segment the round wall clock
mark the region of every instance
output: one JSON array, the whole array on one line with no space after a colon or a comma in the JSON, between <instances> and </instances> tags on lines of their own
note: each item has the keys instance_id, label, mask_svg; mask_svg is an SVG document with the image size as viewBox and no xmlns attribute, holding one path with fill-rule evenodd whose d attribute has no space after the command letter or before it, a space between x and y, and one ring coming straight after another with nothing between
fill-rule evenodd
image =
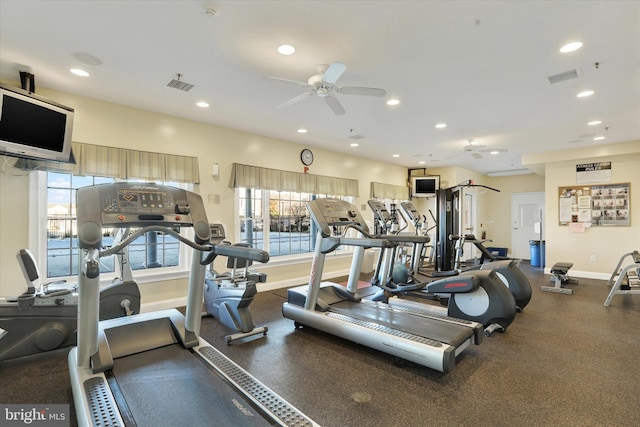
<instances>
[{"instance_id":1,"label":"round wall clock","mask_svg":"<svg viewBox=\"0 0 640 427\"><path fill-rule=\"evenodd\" d=\"M301 161L304 165L308 166L312 164L314 159L314 155L310 149L303 149L301 152L300 157Z\"/></svg>"}]
</instances>

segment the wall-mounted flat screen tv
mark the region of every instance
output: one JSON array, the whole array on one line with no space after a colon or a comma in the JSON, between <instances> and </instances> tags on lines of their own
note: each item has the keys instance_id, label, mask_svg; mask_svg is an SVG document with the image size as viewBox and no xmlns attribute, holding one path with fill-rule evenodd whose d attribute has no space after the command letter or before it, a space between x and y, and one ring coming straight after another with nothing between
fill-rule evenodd
<instances>
[{"instance_id":1,"label":"wall-mounted flat screen tv","mask_svg":"<svg viewBox=\"0 0 640 427\"><path fill-rule=\"evenodd\" d=\"M20 89L0 86L0 155L5 155L30 159L69 162L71 155L71 144L74 110Z\"/></svg>"},{"instance_id":2,"label":"wall-mounted flat screen tv","mask_svg":"<svg viewBox=\"0 0 640 427\"><path fill-rule=\"evenodd\" d=\"M412 179L412 197L435 197L438 189L439 191L439 176L413 176Z\"/></svg>"}]
</instances>

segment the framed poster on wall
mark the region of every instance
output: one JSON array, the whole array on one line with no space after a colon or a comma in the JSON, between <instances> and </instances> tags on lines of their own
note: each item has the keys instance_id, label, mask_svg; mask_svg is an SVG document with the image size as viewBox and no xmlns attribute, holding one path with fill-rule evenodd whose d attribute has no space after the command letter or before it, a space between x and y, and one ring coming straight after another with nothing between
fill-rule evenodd
<instances>
[{"instance_id":1,"label":"framed poster on wall","mask_svg":"<svg viewBox=\"0 0 640 427\"><path fill-rule=\"evenodd\" d=\"M622 183L620 184L594 185L583 185L567 187L560 187L558 192L559 202L559 225L565 225L572 223L589 223L593 226L630 226L630 183Z\"/></svg>"}]
</instances>

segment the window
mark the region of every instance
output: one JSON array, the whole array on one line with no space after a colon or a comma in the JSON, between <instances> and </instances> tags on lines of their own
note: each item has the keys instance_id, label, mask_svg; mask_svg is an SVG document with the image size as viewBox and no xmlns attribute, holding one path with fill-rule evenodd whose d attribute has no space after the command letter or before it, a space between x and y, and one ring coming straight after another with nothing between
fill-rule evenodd
<instances>
[{"instance_id":1,"label":"window","mask_svg":"<svg viewBox=\"0 0 640 427\"><path fill-rule=\"evenodd\" d=\"M76 189L85 186L115 181L111 178L77 177L70 174L65 174L49 172L47 176L46 232L46 266L47 278L63 277L76 275L78 267L78 250L76 220L76 205L75 201ZM110 272L114 272L113 257L107 260L103 260L103 268ZM40 266L41 273L46 269Z\"/></svg>"},{"instance_id":2,"label":"window","mask_svg":"<svg viewBox=\"0 0 640 427\"><path fill-rule=\"evenodd\" d=\"M314 249L316 231L311 221L307 208L307 202L318 197L333 197L353 202L354 197L325 195L316 195L305 193L238 188L237 192L241 241L254 247L268 251L271 257L311 253ZM340 229L335 231L340 234Z\"/></svg>"},{"instance_id":3,"label":"window","mask_svg":"<svg viewBox=\"0 0 640 427\"><path fill-rule=\"evenodd\" d=\"M36 202L39 215L31 218L33 230L46 230L45 233L32 232L30 236L30 246L35 253L41 274L46 271L46 277L52 279L77 275L79 250L77 239L76 216L76 189L86 186L114 182L116 179L90 176L78 176L68 173L38 172L32 174L36 182L31 184L40 191L35 193L41 195ZM164 271L168 268L186 269L184 246L179 244L178 240L171 236L156 232L149 232L139 237L128 246L129 264L132 270L143 270L160 268ZM112 256L101 259L101 273L116 273L115 258ZM111 246L119 229L103 229L103 247ZM163 183L167 185L186 187L175 183ZM43 222L38 218L46 218ZM43 252L40 248L46 248Z\"/></svg>"}]
</instances>

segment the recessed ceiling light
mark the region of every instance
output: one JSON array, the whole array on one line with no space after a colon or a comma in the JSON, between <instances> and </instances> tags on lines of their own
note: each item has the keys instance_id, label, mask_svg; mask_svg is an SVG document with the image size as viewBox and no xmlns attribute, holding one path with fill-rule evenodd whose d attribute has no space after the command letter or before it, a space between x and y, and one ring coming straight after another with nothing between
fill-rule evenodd
<instances>
[{"instance_id":1,"label":"recessed ceiling light","mask_svg":"<svg viewBox=\"0 0 640 427\"><path fill-rule=\"evenodd\" d=\"M491 155L495 155L499 154L499 151L490 151L490 152Z\"/></svg>"},{"instance_id":2,"label":"recessed ceiling light","mask_svg":"<svg viewBox=\"0 0 640 427\"><path fill-rule=\"evenodd\" d=\"M393 154L392 157L397 158L401 156L398 154Z\"/></svg>"},{"instance_id":3,"label":"recessed ceiling light","mask_svg":"<svg viewBox=\"0 0 640 427\"><path fill-rule=\"evenodd\" d=\"M351 143L350 146L353 147L357 147L360 145L357 143Z\"/></svg>"},{"instance_id":4,"label":"recessed ceiling light","mask_svg":"<svg viewBox=\"0 0 640 427\"><path fill-rule=\"evenodd\" d=\"M442 129L447 127L447 124L445 123L439 123L435 125L435 128Z\"/></svg>"},{"instance_id":5,"label":"recessed ceiling light","mask_svg":"<svg viewBox=\"0 0 640 427\"><path fill-rule=\"evenodd\" d=\"M599 137L594 137L593 140L596 141L603 140L606 138L603 136L597 136Z\"/></svg>"},{"instance_id":6,"label":"recessed ceiling light","mask_svg":"<svg viewBox=\"0 0 640 427\"><path fill-rule=\"evenodd\" d=\"M561 53L568 53L577 50L583 46L583 42L571 42L561 47L560 50Z\"/></svg>"},{"instance_id":7,"label":"recessed ceiling light","mask_svg":"<svg viewBox=\"0 0 640 427\"><path fill-rule=\"evenodd\" d=\"M592 90L585 90L587 91L583 91L577 94L577 97L581 98L590 96L594 94L594 91Z\"/></svg>"},{"instance_id":8,"label":"recessed ceiling light","mask_svg":"<svg viewBox=\"0 0 640 427\"><path fill-rule=\"evenodd\" d=\"M197 106L201 108L208 108L210 106L207 102L203 101L200 101L196 103Z\"/></svg>"},{"instance_id":9,"label":"recessed ceiling light","mask_svg":"<svg viewBox=\"0 0 640 427\"><path fill-rule=\"evenodd\" d=\"M295 47L294 47L291 45L284 44L279 46L278 46L277 50L280 54L285 55L291 55L295 53Z\"/></svg>"},{"instance_id":10,"label":"recessed ceiling light","mask_svg":"<svg viewBox=\"0 0 640 427\"><path fill-rule=\"evenodd\" d=\"M301 128L296 131L299 133L307 133L307 129Z\"/></svg>"},{"instance_id":11,"label":"recessed ceiling light","mask_svg":"<svg viewBox=\"0 0 640 427\"><path fill-rule=\"evenodd\" d=\"M422 164L420 165L425 164L427 163L424 161L419 161L418 164Z\"/></svg>"},{"instance_id":12,"label":"recessed ceiling light","mask_svg":"<svg viewBox=\"0 0 640 427\"><path fill-rule=\"evenodd\" d=\"M389 99L386 103L387 105L392 106L398 105L401 102L397 99Z\"/></svg>"},{"instance_id":13,"label":"recessed ceiling light","mask_svg":"<svg viewBox=\"0 0 640 427\"><path fill-rule=\"evenodd\" d=\"M602 121L598 120L593 120L595 121L591 121L587 123L589 126L593 126L598 125L602 123Z\"/></svg>"},{"instance_id":14,"label":"recessed ceiling light","mask_svg":"<svg viewBox=\"0 0 640 427\"><path fill-rule=\"evenodd\" d=\"M71 70L70 68L70 72L78 76L85 77L89 76L90 75L87 71L80 69L76 68L72 68Z\"/></svg>"}]
</instances>

